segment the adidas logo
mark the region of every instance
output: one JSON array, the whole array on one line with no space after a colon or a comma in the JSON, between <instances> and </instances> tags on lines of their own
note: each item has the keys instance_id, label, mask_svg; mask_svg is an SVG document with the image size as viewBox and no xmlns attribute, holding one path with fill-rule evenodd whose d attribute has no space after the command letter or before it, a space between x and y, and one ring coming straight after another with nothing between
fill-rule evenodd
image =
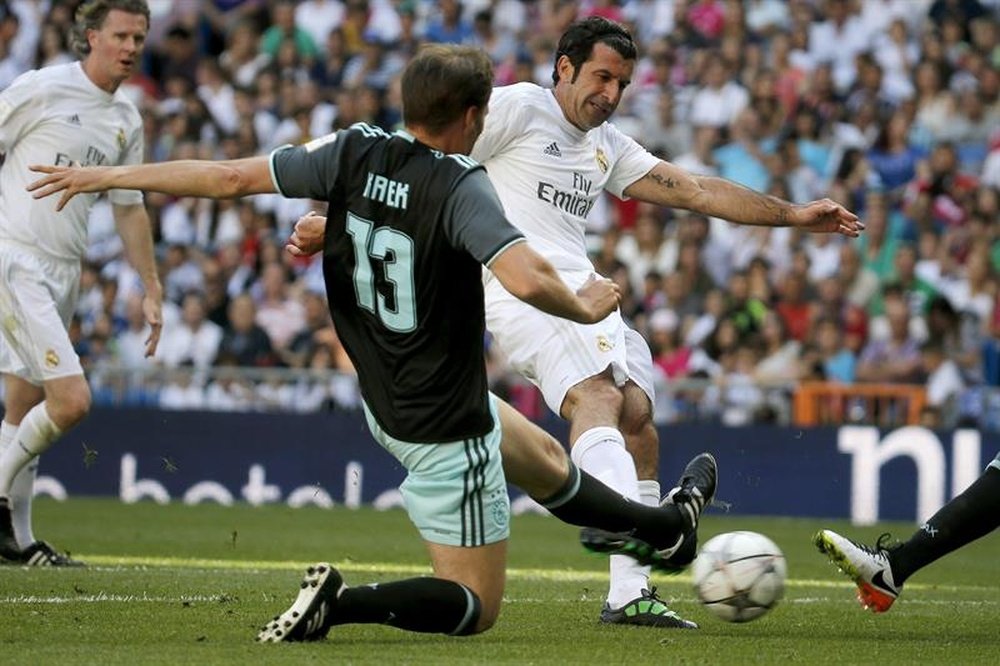
<instances>
[{"instance_id":1,"label":"adidas logo","mask_svg":"<svg viewBox=\"0 0 1000 666\"><path fill-rule=\"evenodd\" d=\"M556 142L553 142L543 149L543 154L550 155L556 157L562 157L561 152Z\"/></svg>"},{"instance_id":2,"label":"adidas logo","mask_svg":"<svg viewBox=\"0 0 1000 666\"><path fill-rule=\"evenodd\" d=\"M78 114L72 114L67 120L70 124L78 126L82 126L80 118Z\"/></svg>"}]
</instances>

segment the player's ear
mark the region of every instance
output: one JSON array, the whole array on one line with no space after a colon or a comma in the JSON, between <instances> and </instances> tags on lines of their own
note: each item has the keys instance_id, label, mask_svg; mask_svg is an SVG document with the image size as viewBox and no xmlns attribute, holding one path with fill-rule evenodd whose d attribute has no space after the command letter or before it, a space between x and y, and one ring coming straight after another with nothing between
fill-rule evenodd
<instances>
[{"instance_id":1,"label":"player's ear","mask_svg":"<svg viewBox=\"0 0 1000 666\"><path fill-rule=\"evenodd\" d=\"M556 70L558 73L560 82L572 82L573 79L574 67L568 55L560 54L557 59L556 64Z\"/></svg>"},{"instance_id":2,"label":"player's ear","mask_svg":"<svg viewBox=\"0 0 1000 666\"><path fill-rule=\"evenodd\" d=\"M463 118L464 121L463 126L467 129L476 125L479 121L481 111L480 107L474 106L470 106L466 108Z\"/></svg>"}]
</instances>

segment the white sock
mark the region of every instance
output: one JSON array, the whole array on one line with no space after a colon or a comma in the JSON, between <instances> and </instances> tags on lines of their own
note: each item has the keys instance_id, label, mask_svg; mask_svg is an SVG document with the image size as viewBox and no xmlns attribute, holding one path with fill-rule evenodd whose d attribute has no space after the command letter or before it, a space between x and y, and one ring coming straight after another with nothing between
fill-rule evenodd
<instances>
[{"instance_id":1,"label":"white sock","mask_svg":"<svg viewBox=\"0 0 1000 666\"><path fill-rule=\"evenodd\" d=\"M11 485L9 497L11 503L13 528L19 547L26 548L35 541L32 529L31 510L34 480L36 476L38 465L37 458L19 471ZM19 427L4 420L0 424L0 453L13 442Z\"/></svg>"},{"instance_id":2,"label":"white sock","mask_svg":"<svg viewBox=\"0 0 1000 666\"><path fill-rule=\"evenodd\" d=\"M571 458L579 467L624 496L635 501L640 501L639 485L633 459L626 449L624 439L618 430L608 427L595 427L584 432L571 447ZM632 558L622 555L611 555L610 560L610 582L607 600L610 607L619 608L641 596L641 590L649 587L649 567L640 566Z\"/></svg>"},{"instance_id":3,"label":"white sock","mask_svg":"<svg viewBox=\"0 0 1000 666\"><path fill-rule=\"evenodd\" d=\"M638 480L638 487L640 501L645 505L653 507L659 507L661 500L661 491L659 482L655 480Z\"/></svg>"},{"instance_id":4,"label":"white sock","mask_svg":"<svg viewBox=\"0 0 1000 666\"><path fill-rule=\"evenodd\" d=\"M0 497L10 497L14 479L23 468L40 454L49 448L62 433L48 415L44 400L27 412L10 444L0 452Z\"/></svg>"},{"instance_id":5,"label":"white sock","mask_svg":"<svg viewBox=\"0 0 1000 666\"><path fill-rule=\"evenodd\" d=\"M0 422L0 453L2 453L13 440L19 427L10 423L6 420L4 420Z\"/></svg>"}]
</instances>

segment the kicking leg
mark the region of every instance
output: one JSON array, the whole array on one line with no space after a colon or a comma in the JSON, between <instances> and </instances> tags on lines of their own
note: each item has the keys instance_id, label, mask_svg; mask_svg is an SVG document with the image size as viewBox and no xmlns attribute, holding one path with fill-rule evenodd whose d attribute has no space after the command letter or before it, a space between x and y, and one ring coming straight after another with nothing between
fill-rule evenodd
<instances>
[{"instance_id":1,"label":"kicking leg","mask_svg":"<svg viewBox=\"0 0 1000 666\"><path fill-rule=\"evenodd\" d=\"M570 422L571 458L579 467L627 498L640 502L640 495L635 463L627 451L624 437L618 429L624 402L623 393L615 384L609 371L576 384L568 391L561 410L562 416ZM607 602L610 607L617 608L640 596L642 590L649 588L649 569L624 556L612 555L609 561L610 578Z\"/></svg>"},{"instance_id":2,"label":"kicking leg","mask_svg":"<svg viewBox=\"0 0 1000 666\"><path fill-rule=\"evenodd\" d=\"M614 532L628 532L654 549L667 548L676 543L688 526L681 511L674 506L650 507L626 498L570 461L558 441L499 398L496 402L503 427L501 450L505 476L509 482L521 488L563 522L580 526L591 526Z\"/></svg>"},{"instance_id":3,"label":"kicking leg","mask_svg":"<svg viewBox=\"0 0 1000 666\"><path fill-rule=\"evenodd\" d=\"M830 558L833 563L856 583L859 602L866 608L876 613L887 612L901 593L904 582L916 572L931 563L1000 527L1000 516L995 509L1000 503L1000 455L967 490L946 504L904 543L897 545L887 545L888 534L884 535L872 546L849 539L831 530L822 530L814 536L814 544Z\"/></svg>"},{"instance_id":4,"label":"kicking leg","mask_svg":"<svg viewBox=\"0 0 1000 666\"><path fill-rule=\"evenodd\" d=\"M602 552L629 553L612 556L635 563L636 559L656 564L665 558L661 550L675 546L684 531L690 529L681 511L674 506L655 508L627 499L579 468L568 459L563 449L556 440L505 403L497 400L504 433L502 452L505 474L510 482L519 486L564 522L579 525L590 525L602 528ZM655 590L643 587L634 597L617 608L606 606L602 616L603 621L666 627L693 627L697 625L680 618L655 596Z\"/></svg>"}]
</instances>

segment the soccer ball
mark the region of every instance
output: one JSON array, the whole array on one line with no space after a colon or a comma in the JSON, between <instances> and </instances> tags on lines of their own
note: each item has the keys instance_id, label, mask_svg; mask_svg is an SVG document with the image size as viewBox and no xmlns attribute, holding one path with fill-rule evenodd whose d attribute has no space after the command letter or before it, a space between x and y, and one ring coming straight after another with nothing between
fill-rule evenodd
<instances>
[{"instance_id":1,"label":"soccer ball","mask_svg":"<svg viewBox=\"0 0 1000 666\"><path fill-rule=\"evenodd\" d=\"M738 531L716 535L703 545L693 565L693 577L695 589L702 603L715 615L728 622L747 622L765 615L782 598L787 570L784 556L775 543L762 534L748 531Z\"/></svg>"}]
</instances>

